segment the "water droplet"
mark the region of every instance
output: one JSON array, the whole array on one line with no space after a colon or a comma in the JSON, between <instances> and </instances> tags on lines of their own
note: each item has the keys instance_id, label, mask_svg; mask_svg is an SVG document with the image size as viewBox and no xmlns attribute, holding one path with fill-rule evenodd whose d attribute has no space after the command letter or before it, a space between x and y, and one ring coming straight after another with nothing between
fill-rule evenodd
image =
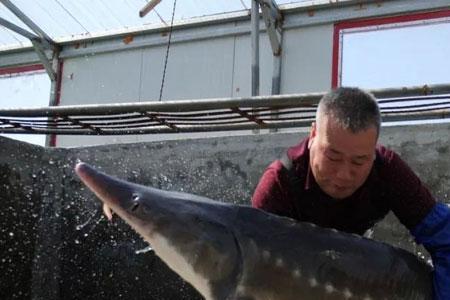
<instances>
[{"instance_id":1,"label":"water droplet","mask_svg":"<svg viewBox=\"0 0 450 300\"><path fill-rule=\"evenodd\" d=\"M150 246L145 247L144 249L136 250L135 253L138 254L142 254L148 252L153 251L153 248Z\"/></svg>"}]
</instances>

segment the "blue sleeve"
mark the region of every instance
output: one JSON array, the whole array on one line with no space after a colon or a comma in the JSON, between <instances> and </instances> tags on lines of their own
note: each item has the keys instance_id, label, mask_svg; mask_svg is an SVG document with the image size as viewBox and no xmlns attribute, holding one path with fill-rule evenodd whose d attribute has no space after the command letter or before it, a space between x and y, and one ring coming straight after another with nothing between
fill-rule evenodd
<instances>
[{"instance_id":1,"label":"blue sleeve","mask_svg":"<svg viewBox=\"0 0 450 300\"><path fill-rule=\"evenodd\" d=\"M450 208L445 204L441 203L437 203L423 220L411 230L411 233L415 238L417 242L425 247L431 256L434 268L433 277L433 300L450 300Z\"/></svg>"}]
</instances>

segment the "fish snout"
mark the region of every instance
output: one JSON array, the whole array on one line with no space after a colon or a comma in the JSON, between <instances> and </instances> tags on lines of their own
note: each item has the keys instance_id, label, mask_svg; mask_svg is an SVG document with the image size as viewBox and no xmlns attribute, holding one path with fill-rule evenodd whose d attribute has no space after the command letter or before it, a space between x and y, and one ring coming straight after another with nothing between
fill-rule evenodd
<instances>
[{"instance_id":1,"label":"fish snout","mask_svg":"<svg viewBox=\"0 0 450 300\"><path fill-rule=\"evenodd\" d=\"M75 172L81 180L103 203L112 208L116 206L119 206L126 210L132 207L136 208L140 206L141 200L140 202L141 197L136 191L134 185L103 173L96 170L88 164L80 162L75 165Z\"/></svg>"}]
</instances>

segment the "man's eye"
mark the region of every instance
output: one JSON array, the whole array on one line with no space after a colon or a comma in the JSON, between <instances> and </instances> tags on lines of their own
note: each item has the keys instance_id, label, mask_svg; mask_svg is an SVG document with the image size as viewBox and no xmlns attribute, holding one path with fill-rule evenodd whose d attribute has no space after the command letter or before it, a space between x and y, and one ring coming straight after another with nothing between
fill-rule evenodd
<instances>
[{"instance_id":1,"label":"man's eye","mask_svg":"<svg viewBox=\"0 0 450 300\"><path fill-rule=\"evenodd\" d=\"M341 160L339 158L335 158L328 156L327 157L330 161L337 162Z\"/></svg>"},{"instance_id":2,"label":"man's eye","mask_svg":"<svg viewBox=\"0 0 450 300\"><path fill-rule=\"evenodd\" d=\"M362 166L364 163L365 162L359 161L352 161L352 164L356 166Z\"/></svg>"}]
</instances>

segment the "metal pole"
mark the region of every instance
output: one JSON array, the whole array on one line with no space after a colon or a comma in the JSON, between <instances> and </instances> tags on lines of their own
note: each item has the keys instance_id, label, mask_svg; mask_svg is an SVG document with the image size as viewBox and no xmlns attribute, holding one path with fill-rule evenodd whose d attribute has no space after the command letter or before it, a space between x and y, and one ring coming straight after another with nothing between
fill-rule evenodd
<instances>
[{"instance_id":1,"label":"metal pole","mask_svg":"<svg viewBox=\"0 0 450 300\"><path fill-rule=\"evenodd\" d=\"M56 80L56 74L53 69L52 64L47 57L45 50L40 41L43 41L40 39L38 40L32 39L30 40L36 52L46 71L52 82ZM55 50L53 50L53 53L55 53ZM54 47L55 49L58 47Z\"/></svg>"},{"instance_id":2,"label":"metal pole","mask_svg":"<svg viewBox=\"0 0 450 300\"><path fill-rule=\"evenodd\" d=\"M153 8L161 2L161 0L152 0L146 4L139 12L139 15L141 18L148 14Z\"/></svg>"},{"instance_id":3,"label":"metal pole","mask_svg":"<svg viewBox=\"0 0 450 300\"><path fill-rule=\"evenodd\" d=\"M253 96L257 96L260 94L259 87L259 18L260 20L259 13L259 4L257 0L252 0L251 15L251 36L252 58L252 64L251 69L252 67L251 94Z\"/></svg>"},{"instance_id":4,"label":"metal pole","mask_svg":"<svg viewBox=\"0 0 450 300\"><path fill-rule=\"evenodd\" d=\"M282 40L282 33L280 33L280 52L276 55L273 56L273 64L272 85L272 89L271 94L274 95L279 95L281 91L281 73L282 61L281 56L282 46L281 48ZM272 132L277 132L277 128L273 128L268 131ZM277 115L274 115L273 118L277 118ZM274 113L278 110L273 110Z\"/></svg>"},{"instance_id":5,"label":"metal pole","mask_svg":"<svg viewBox=\"0 0 450 300\"><path fill-rule=\"evenodd\" d=\"M61 67L59 57L60 50L56 47L53 53L52 64L52 70L54 70L55 77L51 81L50 93L49 104L50 107L55 106L57 106L59 101L59 87L60 89L59 83L61 79L60 76L62 76L61 71ZM46 137L45 143L46 147L48 147L52 146L51 144L52 136L48 134ZM53 117L49 117L50 120Z\"/></svg>"},{"instance_id":6,"label":"metal pole","mask_svg":"<svg viewBox=\"0 0 450 300\"><path fill-rule=\"evenodd\" d=\"M272 85L272 89L271 94L274 95L279 95L281 90L280 86L281 84L281 72L282 64L281 55L282 47L280 47L280 52L278 55L274 55L273 58L273 64ZM282 42L282 34L280 34L280 45Z\"/></svg>"},{"instance_id":7,"label":"metal pole","mask_svg":"<svg viewBox=\"0 0 450 300\"><path fill-rule=\"evenodd\" d=\"M173 100L161 102L156 101L108 104L101 105L97 104L73 105L35 108L18 108L0 109L0 116L3 117L55 117L68 115L75 116L91 116L134 113L149 112L181 112L204 111L222 109L229 109L234 107L245 108L270 107L276 108L299 107L315 107L325 92L279 95L250 97L234 98L201 99L189 100ZM418 86L369 90L374 96L380 99L387 98L416 96L437 95L445 95L450 94L450 84L438 84L440 85Z\"/></svg>"},{"instance_id":8,"label":"metal pole","mask_svg":"<svg viewBox=\"0 0 450 300\"><path fill-rule=\"evenodd\" d=\"M185 133L220 131L248 130L271 129L302 127L308 127L315 118L314 114L302 119L295 120L281 121L276 120L267 122L262 125L250 121L246 123L222 125L206 125L208 126L192 125L176 126L174 129L167 126L146 126L135 128L101 128L101 125L94 128L86 128L64 129L44 127L33 127L32 129L20 128L8 128L4 129L0 128L0 133L19 134L49 134L72 135L116 135L139 134ZM412 121L436 119L445 119L450 117L450 109L436 110L438 111L423 112L383 113L383 122L406 121ZM42 290L43 293L47 291Z\"/></svg>"},{"instance_id":9,"label":"metal pole","mask_svg":"<svg viewBox=\"0 0 450 300\"><path fill-rule=\"evenodd\" d=\"M59 50L55 50L53 54L52 63L52 69L54 70L55 74L55 79L51 81L51 88L49 102L49 106L57 106L59 101L58 96L58 82L60 79L60 75L61 77L60 70Z\"/></svg>"}]
</instances>

